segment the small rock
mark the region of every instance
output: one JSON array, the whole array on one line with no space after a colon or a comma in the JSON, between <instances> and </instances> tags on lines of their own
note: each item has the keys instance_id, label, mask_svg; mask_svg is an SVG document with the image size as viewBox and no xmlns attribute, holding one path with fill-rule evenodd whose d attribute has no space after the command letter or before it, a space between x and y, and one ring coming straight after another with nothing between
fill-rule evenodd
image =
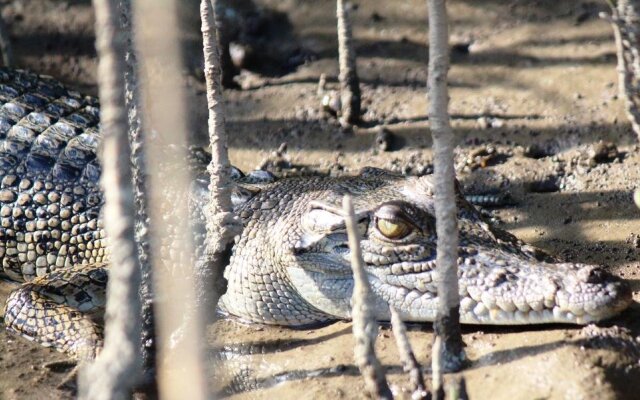
<instances>
[{"instance_id":1,"label":"small rock","mask_svg":"<svg viewBox=\"0 0 640 400\"><path fill-rule=\"evenodd\" d=\"M248 61L253 52L251 48L247 45L235 42L231 42L229 45L229 54L231 59L234 66L239 69L243 69L247 67Z\"/></svg>"},{"instance_id":2,"label":"small rock","mask_svg":"<svg viewBox=\"0 0 640 400\"><path fill-rule=\"evenodd\" d=\"M333 91L324 95L321 102L323 111L335 117L340 115L341 109L341 102L340 97L338 93Z\"/></svg>"},{"instance_id":3,"label":"small rock","mask_svg":"<svg viewBox=\"0 0 640 400\"><path fill-rule=\"evenodd\" d=\"M640 235L633 233L631 233L631 234L626 240L627 243L632 244L634 248L640 248Z\"/></svg>"},{"instance_id":4,"label":"small rock","mask_svg":"<svg viewBox=\"0 0 640 400\"><path fill-rule=\"evenodd\" d=\"M488 119L485 117L481 117L477 119L477 124L480 129L487 129L490 127Z\"/></svg>"},{"instance_id":5,"label":"small rock","mask_svg":"<svg viewBox=\"0 0 640 400\"><path fill-rule=\"evenodd\" d=\"M504 120L498 118L483 116L477 119L478 128L479 127L480 129L499 128L503 126L504 126Z\"/></svg>"},{"instance_id":6,"label":"small rock","mask_svg":"<svg viewBox=\"0 0 640 400\"><path fill-rule=\"evenodd\" d=\"M523 154L526 157L531 158L538 159L546 157L550 155L546 150L539 145L537 144L533 144L531 145L526 147Z\"/></svg>"},{"instance_id":7,"label":"small rock","mask_svg":"<svg viewBox=\"0 0 640 400\"><path fill-rule=\"evenodd\" d=\"M394 150L391 148L393 147L394 137L393 133L386 128L379 126L375 138L375 147L379 150L383 152Z\"/></svg>"},{"instance_id":8,"label":"small rock","mask_svg":"<svg viewBox=\"0 0 640 400\"><path fill-rule=\"evenodd\" d=\"M619 154L617 147L614 143L610 142L600 141L591 146L589 150L589 158L596 163L605 163L610 162L617 158Z\"/></svg>"}]
</instances>

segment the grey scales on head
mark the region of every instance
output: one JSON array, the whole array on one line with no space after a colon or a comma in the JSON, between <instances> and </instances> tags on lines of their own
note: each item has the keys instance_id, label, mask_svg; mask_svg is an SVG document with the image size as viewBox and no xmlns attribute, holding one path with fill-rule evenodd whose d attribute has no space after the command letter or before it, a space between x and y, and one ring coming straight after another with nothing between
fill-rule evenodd
<instances>
[{"instance_id":1,"label":"grey scales on head","mask_svg":"<svg viewBox=\"0 0 640 400\"><path fill-rule=\"evenodd\" d=\"M432 177L405 177L369 167L356 176L275 179L266 172L235 176L234 209L244 221L244 231L237 237L231 261L225 272L229 287L220 304L222 311L254 323L300 326L350 318L350 302L353 285L344 221L339 210L343 195L353 195L361 236L366 272L376 298L374 309L379 320L389 319L388 305L394 306L406 321L431 321L435 318L437 298L436 241ZM53 79L18 70L0 69L0 275L25 284L10 294L3 315L8 329L82 359L94 357L102 342L102 327L97 316L103 311L108 269L108 247L103 228L101 212L104 201L99 183L101 170L96 154L100 141L97 101L68 90ZM462 323L480 324L588 323L608 318L627 308L631 301L630 287L598 266L559 262L490 224L459 194L458 198L460 243L458 259ZM197 178L189 196L200 218L207 195L206 159L201 156L194 166Z\"/></svg>"}]
</instances>

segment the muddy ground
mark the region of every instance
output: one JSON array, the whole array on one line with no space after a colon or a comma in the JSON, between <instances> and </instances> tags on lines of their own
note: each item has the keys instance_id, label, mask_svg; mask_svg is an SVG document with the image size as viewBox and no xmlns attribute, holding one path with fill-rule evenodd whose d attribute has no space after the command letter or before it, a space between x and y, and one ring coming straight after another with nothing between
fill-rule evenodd
<instances>
[{"instance_id":1,"label":"muddy ground","mask_svg":"<svg viewBox=\"0 0 640 400\"><path fill-rule=\"evenodd\" d=\"M585 1L457 1L450 1L452 60L450 83L452 124L459 139L456 159L459 178L468 192L509 191L517 204L489 212L498 224L522 239L571 261L601 264L631 282L638 301L640 212L632 204L632 190L638 186L640 155L617 93L614 46L610 26L597 17L605 2ZM283 174L320 172L335 174L354 172L366 164L412 174L425 174L432 169L425 93L427 50L426 1L361 0L355 12L355 40L362 86L365 123L352 133L343 133L335 121L321 110L317 87L320 74L327 74L327 90L336 89L337 59L333 1L265 0L237 3L279 22L262 33L272 45L257 41L245 43L257 56L236 79L241 88L226 91L231 161L244 170L267 166ZM470 326L463 329L471 366L463 372L471 399L595 399L636 398L640 387L640 309L636 302L629 311L600 327L538 326L511 328ZM221 344L232 361L218 388L239 398L363 398L364 387L353 363L350 323L342 322L312 330L244 326L230 320L209 327L211 358ZM89 0L2 0L0 4L14 42L18 66L54 76L85 93L95 94L96 66L91 6ZM65 372L52 372L41 365L65 356L0 331L0 398L13 399L71 397L55 388ZM395 390L400 396L407 379L403 376L390 330L383 326L376 346ZM194 98L203 100L197 43L197 22L190 11L185 45L190 58L185 72ZM432 338L430 326L414 326L409 333L420 361L427 367ZM373 144L380 125L395 135L392 152L380 152ZM204 125L204 106L193 112L196 138ZM12 286L3 282L0 292L3 298ZM616 144L615 151L597 142L602 140ZM275 151L286 142L284 155Z\"/></svg>"}]
</instances>

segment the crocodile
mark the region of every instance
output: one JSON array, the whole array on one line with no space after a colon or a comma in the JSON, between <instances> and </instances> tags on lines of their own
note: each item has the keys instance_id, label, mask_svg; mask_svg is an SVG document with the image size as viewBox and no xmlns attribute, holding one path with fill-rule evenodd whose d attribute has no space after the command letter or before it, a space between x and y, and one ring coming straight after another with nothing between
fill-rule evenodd
<instances>
[{"instance_id":1,"label":"crocodile","mask_svg":"<svg viewBox=\"0 0 640 400\"><path fill-rule=\"evenodd\" d=\"M224 271L229 287L220 301L220 312L254 323L301 327L350 318L350 302L353 286L345 224L339 207L344 194L353 196L367 276L375 296L373 307L377 319L388 320L390 304L408 321L432 321L436 315L437 291L436 244L433 177L408 177L373 168L364 168L358 175L341 177L303 177L274 180L264 171L237 177L232 196L234 208L245 227L236 239L230 263ZM104 201L99 182L101 167L97 155L100 143L98 101L65 88L52 78L18 70L0 69L0 275L23 284L10 294L3 311L6 328L39 343L53 347L79 359L92 359L103 343L101 319L108 276L109 252L101 212ZM560 262L486 222L481 215L458 191L460 314L462 323L491 324L586 323L610 318L625 309L632 300L628 284L595 265ZM204 160L194 173L195 179L189 197L200 217L209 193Z\"/></svg>"}]
</instances>

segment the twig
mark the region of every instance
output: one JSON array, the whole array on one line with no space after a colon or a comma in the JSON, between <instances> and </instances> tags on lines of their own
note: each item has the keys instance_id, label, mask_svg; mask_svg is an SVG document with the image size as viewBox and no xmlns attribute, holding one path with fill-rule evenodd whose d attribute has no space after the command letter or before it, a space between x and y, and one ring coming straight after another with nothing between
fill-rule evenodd
<instances>
[{"instance_id":1,"label":"twig","mask_svg":"<svg viewBox=\"0 0 640 400\"><path fill-rule=\"evenodd\" d=\"M202 25L204 60L204 72L206 80L209 115L209 135L212 153L212 158L208 168L210 179L210 201L206 212L207 224L207 248L206 253L207 259L197 273L202 283L197 294L201 304L207 309L215 310L219 298L226 290L226 281L223 275L224 269L229 263L234 237L239 234L242 227L241 223L233 213L230 196L230 165L227 148L227 137L224 118L224 105L222 99L222 91L219 44L218 40L214 14L216 8L212 6L212 0L201 0L200 10ZM212 311L211 316L215 315Z\"/></svg>"},{"instance_id":2,"label":"twig","mask_svg":"<svg viewBox=\"0 0 640 400\"><path fill-rule=\"evenodd\" d=\"M182 77L183 65L179 40L178 8L184 6L180 0L136 0L134 14L136 47L139 51L145 95L143 120L156 132L153 140L146 140L149 160L149 185L151 190L149 199L150 227L153 234L152 253L158 255L153 261L154 292L156 323L158 343L158 378L160 397L171 399L181 398L199 400L209 398L203 360L204 324L200 314L201 308L196 305L195 283L193 263L193 235L186 198L192 181L186 161L187 125L187 98Z\"/></svg>"},{"instance_id":3,"label":"twig","mask_svg":"<svg viewBox=\"0 0 640 400\"><path fill-rule=\"evenodd\" d=\"M141 351L144 389L151 395L157 392L157 382L155 382L155 332L152 301L153 293L152 264L152 255L150 249L151 236L149 232L149 222L147 202L147 193L146 170L143 122L141 118L141 98L137 58L134 46L133 39L131 0L119 0L119 27L122 33L124 42L126 67L124 72L125 90L125 100L128 122L128 134L131 150L131 159L135 208L135 233L141 272L141 281L139 293L141 299L142 315Z\"/></svg>"},{"instance_id":4,"label":"twig","mask_svg":"<svg viewBox=\"0 0 640 400\"><path fill-rule=\"evenodd\" d=\"M353 46L353 38L351 24L348 11L344 0L337 0L337 25L338 39L339 61L339 79L341 87L341 106L342 114L340 119L342 126L347 126L358 123L360 119L361 107L361 94L360 90L356 64L356 55Z\"/></svg>"},{"instance_id":5,"label":"twig","mask_svg":"<svg viewBox=\"0 0 640 400\"><path fill-rule=\"evenodd\" d=\"M134 230L135 211L130 163L131 151L127 135L128 128L124 94L124 63L125 51L123 38L118 27L117 0L94 0L96 19L96 45L99 56L99 88L102 105L101 116L101 127L103 134L103 164L102 185L105 190L105 229L110 239L112 268L110 270L107 294L105 337L104 348L95 362L82 372L80 386L80 398L101 399L125 399L130 397L137 380L141 363L140 350L141 306L138 291L141 275L136 248Z\"/></svg>"},{"instance_id":6,"label":"twig","mask_svg":"<svg viewBox=\"0 0 640 400\"><path fill-rule=\"evenodd\" d=\"M436 358L443 361L445 371L457 371L462 368L466 359L459 321L459 300L457 268L458 244L457 217L455 186L455 174L453 158L454 136L449 123L448 105L447 74L449 66L448 27L445 0L428 0L429 24L429 57L428 80L429 112L430 127L433 139L435 177L436 185L435 201L437 241L437 271L438 309L434 329L436 335L442 338L442 354Z\"/></svg>"},{"instance_id":7,"label":"twig","mask_svg":"<svg viewBox=\"0 0 640 400\"><path fill-rule=\"evenodd\" d=\"M442 356L442 338L439 336L435 336L432 351L432 388L433 400L444 400L443 368L442 370L443 363L441 358Z\"/></svg>"},{"instance_id":8,"label":"twig","mask_svg":"<svg viewBox=\"0 0 640 400\"><path fill-rule=\"evenodd\" d=\"M356 225L355 216L351 196L345 195L343 199L343 207L348 237L354 281L352 304L353 333L355 341L354 352L355 361L358 366L365 381L365 385L371 396L377 399L392 399L392 395L386 380L385 374L376 356L374 347L378 330L377 324L370 309L370 305L372 301L372 296L368 281L365 275L360 245L360 240Z\"/></svg>"},{"instance_id":9,"label":"twig","mask_svg":"<svg viewBox=\"0 0 640 400\"><path fill-rule=\"evenodd\" d=\"M411 385L412 399L426 399L428 395L422 375L421 367L416 358L413 351L407 335L406 327L396 309L392 305L390 308L392 329L403 366L403 370L409 375Z\"/></svg>"}]
</instances>

